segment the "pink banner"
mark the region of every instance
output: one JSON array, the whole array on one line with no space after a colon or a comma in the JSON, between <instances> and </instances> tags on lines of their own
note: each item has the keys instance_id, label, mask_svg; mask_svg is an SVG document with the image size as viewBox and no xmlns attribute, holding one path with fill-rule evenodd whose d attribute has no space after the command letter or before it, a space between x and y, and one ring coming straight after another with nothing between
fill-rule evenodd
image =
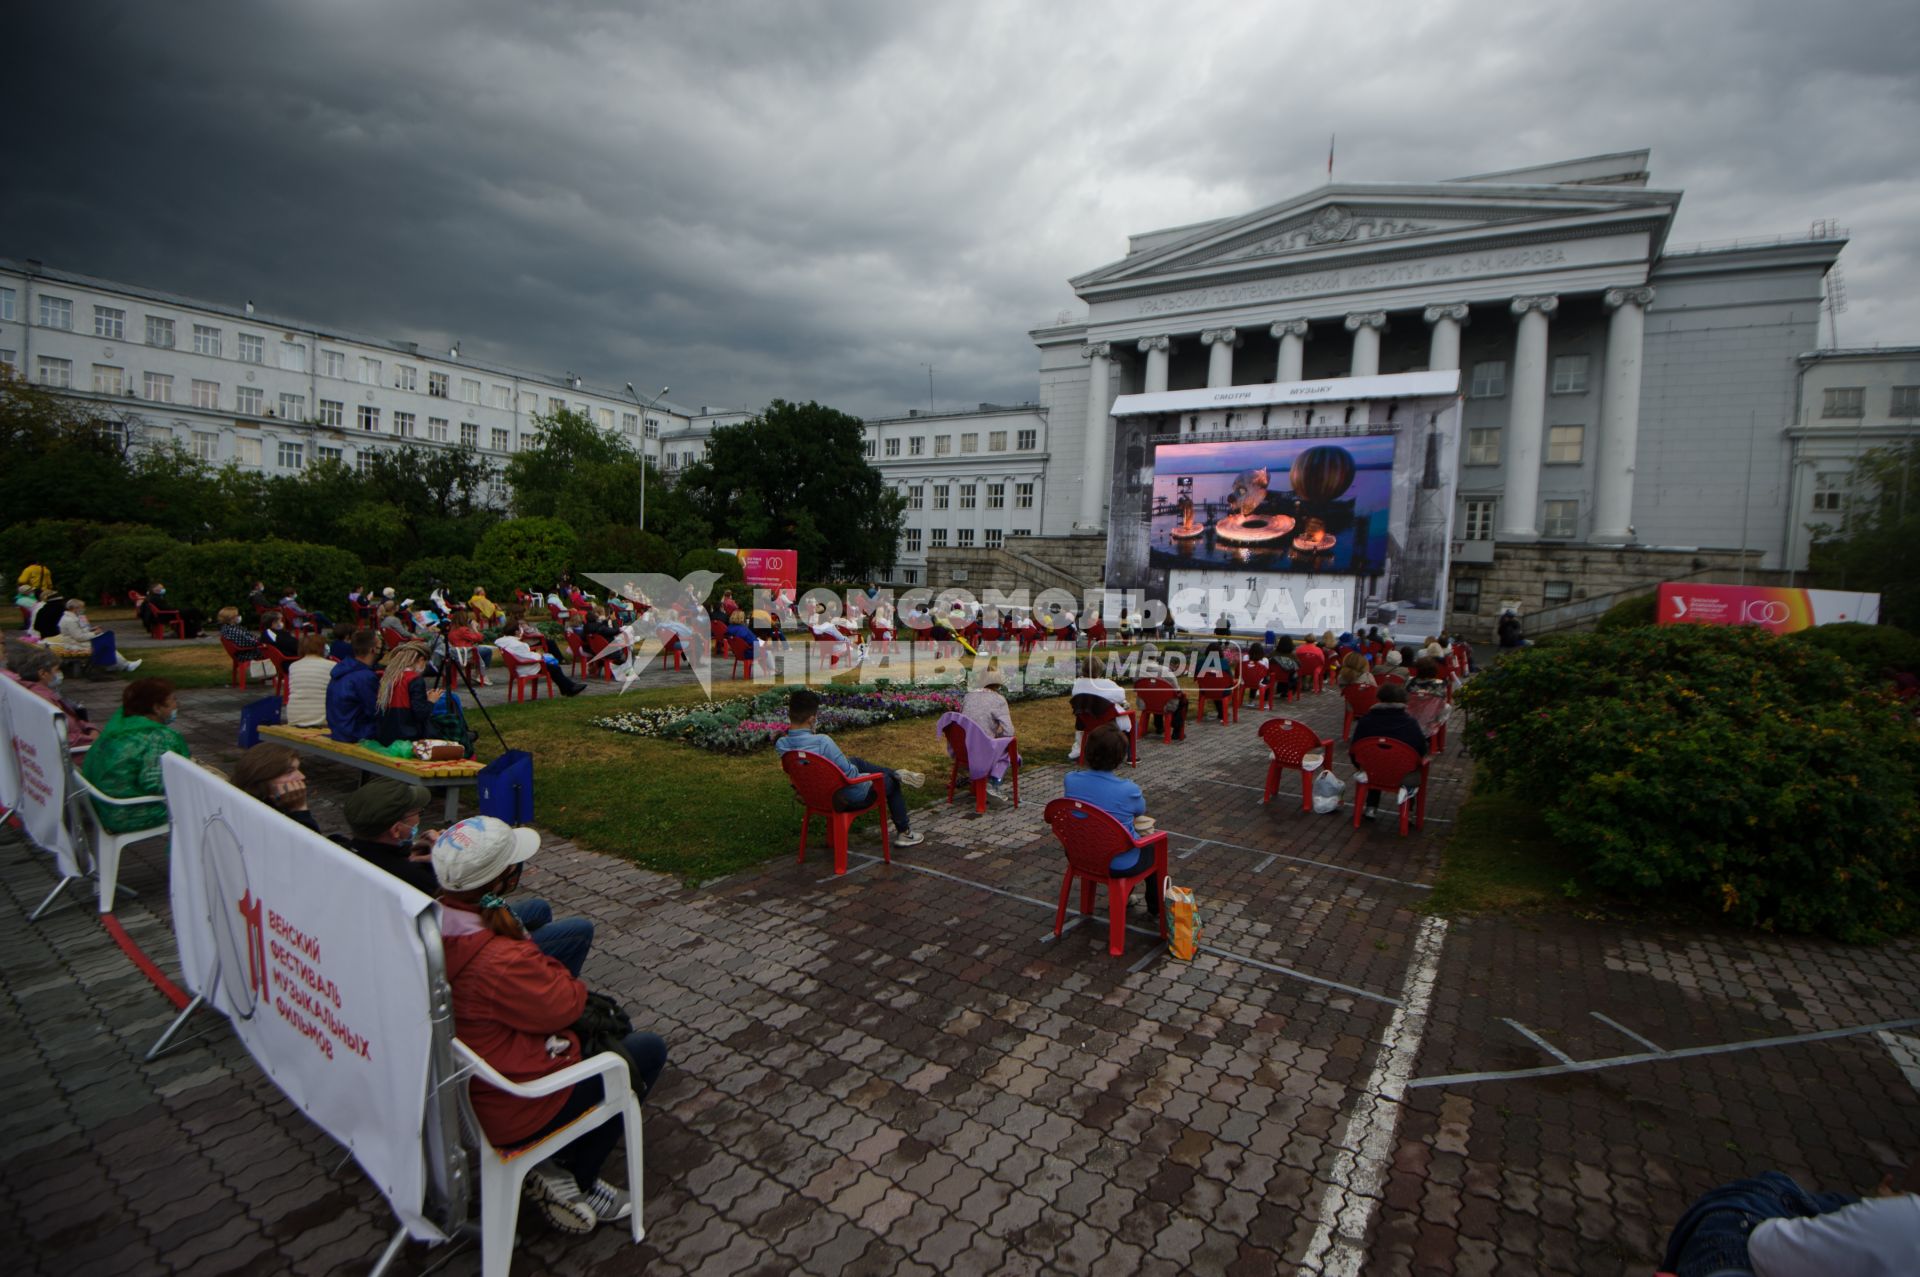
<instances>
[{"instance_id":1,"label":"pink banner","mask_svg":"<svg viewBox=\"0 0 1920 1277\"><path fill-rule=\"evenodd\" d=\"M733 552L742 560L746 582L750 586L779 590L796 591L798 582L797 553L787 549L738 549Z\"/></svg>"},{"instance_id":2,"label":"pink banner","mask_svg":"<svg viewBox=\"0 0 1920 1277\"><path fill-rule=\"evenodd\" d=\"M1879 594L1777 587L1682 583L1662 583L1658 589L1658 624L1754 625L1780 634L1820 625L1843 622L1878 623L1880 599Z\"/></svg>"}]
</instances>

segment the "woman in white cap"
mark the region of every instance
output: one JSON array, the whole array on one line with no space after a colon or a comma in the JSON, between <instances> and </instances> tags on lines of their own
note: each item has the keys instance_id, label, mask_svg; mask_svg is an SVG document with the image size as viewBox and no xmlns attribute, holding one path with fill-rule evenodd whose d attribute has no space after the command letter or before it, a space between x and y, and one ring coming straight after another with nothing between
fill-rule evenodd
<instances>
[{"instance_id":1,"label":"woman in white cap","mask_svg":"<svg viewBox=\"0 0 1920 1277\"><path fill-rule=\"evenodd\" d=\"M440 884L441 928L456 1032L463 1042L509 1080L526 1083L580 1062L581 1040L571 1029L586 1006L588 987L534 944L505 899L519 885L523 864L539 850L538 833L485 816L463 820L443 832L432 848L433 869ZM578 1234L631 1216L630 1194L599 1179L599 1172L624 1126L614 1119L586 1133L528 1172L525 1193L558 1230ZM521 1100L478 1081L470 1083L470 1101L484 1133L496 1148L512 1149L563 1128L604 1098L602 1079L594 1078L547 1097ZM632 1033L622 1043L635 1093L643 1101L665 1067L668 1049L655 1033Z\"/></svg>"}]
</instances>

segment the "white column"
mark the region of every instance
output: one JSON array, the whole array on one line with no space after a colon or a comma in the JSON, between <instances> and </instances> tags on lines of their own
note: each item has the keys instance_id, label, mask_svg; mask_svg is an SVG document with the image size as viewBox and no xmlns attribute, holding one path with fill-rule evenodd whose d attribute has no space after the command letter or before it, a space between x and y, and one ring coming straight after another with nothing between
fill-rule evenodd
<instances>
[{"instance_id":1,"label":"white column","mask_svg":"<svg viewBox=\"0 0 1920 1277\"><path fill-rule=\"evenodd\" d=\"M1280 383L1300 381L1303 377L1304 342L1310 335L1310 322L1305 319L1292 319L1273 323L1269 334L1279 341L1279 349L1275 381Z\"/></svg>"},{"instance_id":2,"label":"white column","mask_svg":"<svg viewBox=\"0 0 1920 1277\"><path fill-rule=\"evenodd\" d=\"M1136 347L1146 355L1143 391L1147 393L1164 392L1168 387L1168 372L1172 339L1168 334L1140 339Z\"/></svg>"},{"instance_id":3,"label":"white column","mask_svg":"<svg viewBox=\"0 0 1920 1277\"><path fill-rule=\"evenodd\" d=\"M1547 354L1549 317L1557 310L1558 296L1541 295L1514 297L1509 310L1519 318L1504 453L1505 478L1499 534L1504 537L1536 538L1538 534L1540 468L1542 461L1548 371Z\"/></svg>"},{"instance_id":4,"label":"white column","mask_svg":"<svg viewBox=\"0 0 1920 1277\"><path fill-rule=\"evenodd\" d=\"M1081 347L1081 357L1089 360L1090 374L1085 435L1084 471L1077 527L1088 530L1105 530L1104 511L1112 464L1109 430L1111 401L1109 390L1111 347L1108 342L1092 342Z\"/></svg>"},{"instance_id":5,"label":"white column","mask_svg":"<svg viewBox=\"0 0 1920 1277\"><path fill-rule=\"evenodd\" d=\"M1355 377L1377 375L1379 368L1379 347L1380 335L1387 325L1385 311L1348 313L1345 318L1345 326L1353 335L1352 360L1349 375Z\"/></svg>"},{"instance_id":6,"label":"white column","mask_svg":"<svg viewBox=\"0 0 1920 1277\"><path fill-rule=\"evenodd\" d=\"M1633 487L1639 413L1645 309L1655 297L1652 286L1607 289L1603 304L1611 311L1600 417L1600 435L1596 456L1596 476L1592 541L1622 542L1634 539L1632 524Z\"/></svg>"},{"instance_id":7,"label":"white column","mask_svg":"<svg viewBox=\"0 0 1920 1277\"><path fill-rule=\"evenodd\" d=\"M1200 337L1202 344L1209 347L1209 367L1207 384L1209 388L1230 387L1233 383L1233 351L1240 341L1237 330L1230 328L1202 330Z\"/></svg>"},{"instance_id":8,"label":"white column","mask_svg":"<svg viewBox=\"0 0 1920 1277\"><path fill-rule=\"evenodd\" d=\"M1429 369L1435 371L1460 369L1460 351L1461 329L1469 320L1469 307L1463 303L1427 306L1423 318L1431 327Z\"/></svg>"}]
</instances>

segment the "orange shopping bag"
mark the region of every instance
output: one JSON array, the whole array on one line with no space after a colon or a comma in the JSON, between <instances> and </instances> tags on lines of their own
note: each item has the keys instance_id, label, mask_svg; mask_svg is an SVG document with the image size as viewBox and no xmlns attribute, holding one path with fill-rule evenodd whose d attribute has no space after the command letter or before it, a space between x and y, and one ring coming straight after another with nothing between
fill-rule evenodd
<instances>
[{"instance_id":1,"label":"orange shopping bag","mask_svg":"<svg viewBox=\"0 0 1920 1277\"><path fill-rule=\"evenodd\" d=\"M1165 891L1163 907L1166 911L1169 933L1169 949L1172 956L1183 961L1190 961L1197 951L1202 935L1202 928L1195 897L1191 888L1175 886L1169 881Z\"/></svg>"}]
</instances>

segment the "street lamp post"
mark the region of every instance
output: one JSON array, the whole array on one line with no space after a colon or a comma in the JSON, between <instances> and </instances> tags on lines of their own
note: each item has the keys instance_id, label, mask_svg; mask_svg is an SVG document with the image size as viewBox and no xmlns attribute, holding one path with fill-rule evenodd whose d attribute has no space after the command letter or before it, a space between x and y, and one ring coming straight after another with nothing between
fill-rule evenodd
<instances>
[{"instance_id":1,"label":"street lamp post","mask_svg":"<svg viewBox=\"0 0 1920 1277\"><path fill-rule=\"evenodd\" d=\"M650 402L643 402L631 381L624 384L628 393L641 408L641 440L639 449L642 469L639 509L639 528L644 532L645 522L645 503L647 414L671 388L664 385Z\"/></svg>"}]
</instances>

